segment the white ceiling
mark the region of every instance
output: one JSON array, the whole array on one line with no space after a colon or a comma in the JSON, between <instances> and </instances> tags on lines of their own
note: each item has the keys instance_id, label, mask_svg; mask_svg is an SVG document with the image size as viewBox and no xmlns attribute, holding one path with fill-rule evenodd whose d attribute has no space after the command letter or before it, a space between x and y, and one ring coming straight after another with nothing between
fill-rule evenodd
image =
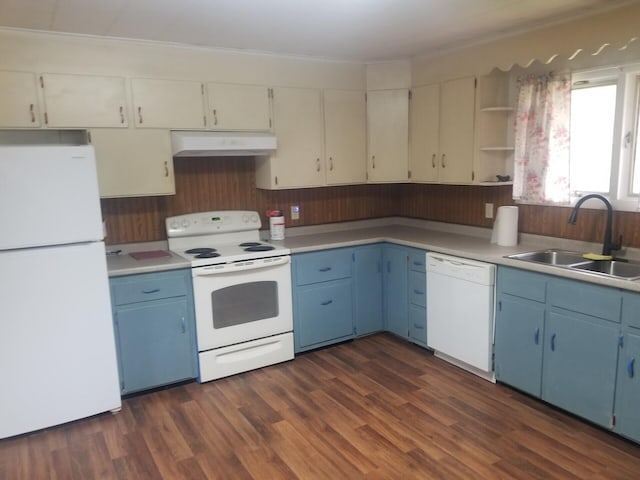
<instances>
[{"instance_id":1,"label":"white ceiling","mask_svg":"<svg viewBox=\"0 0 640 480\"><path fill-rule=\"evenodd\" d=\"M631 0L0 0L0 26L9 27L181 43L204 46L358 61L373 61L406 58L480 41L542 25L638 2Z\"/></svg>"}]
</instances>

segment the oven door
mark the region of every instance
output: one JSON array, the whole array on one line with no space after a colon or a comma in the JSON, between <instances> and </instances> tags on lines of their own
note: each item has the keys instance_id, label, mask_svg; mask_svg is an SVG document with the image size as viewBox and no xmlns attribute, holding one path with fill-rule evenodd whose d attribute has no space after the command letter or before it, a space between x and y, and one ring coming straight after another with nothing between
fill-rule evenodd
<instances>
[{"instance_id":1,"label":"oven door","mask_svg":"<svg viewBox=\"0 0 640 480\"><path fill-rule=\"evenodd\" d=\"M235 263L193 268L193 279L198 348L199 352L291 331L293 327L292 308L290 256L283 256Z\"/></svg>"}]
</instances>

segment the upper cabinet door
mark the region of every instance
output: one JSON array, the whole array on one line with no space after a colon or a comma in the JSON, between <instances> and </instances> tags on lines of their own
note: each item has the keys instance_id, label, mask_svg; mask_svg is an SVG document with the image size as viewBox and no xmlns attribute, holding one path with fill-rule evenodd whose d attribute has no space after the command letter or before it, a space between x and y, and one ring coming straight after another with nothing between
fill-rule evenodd
<instances>
[{"instance_id":1,"label":"upper cabinet door","mask_svg":"<svg viewBox=\"0 0 640 480\"><path fill-rule=\"evenodd\" d=\"M125 79L120 77L108 77L88 75L62 74L43 74L40 78L41 86L43 90L45 109L45 123L50 127L127 127L126 96Z\"/></svg>"},{"instance_id":2,"label":"upper cabinet door","mask_svg":"<svg viewBox=\"0 0 640 480\"><path fill-rule=\"evenodd\" d=\"M261 86L240 85L207 83L209 128L216 130L268 131L271 127L269 92L267 87Z\"/></svg>"},{"instance_id":3,"label":"upper cabinet door","mask_svg":"<svg viewBox=\"0 0 640 480\"><path fill-rule=\"evenodd\" d=\"M206 125L204 106L204 87L202 83L195 81L167 80L158 79L131 79L135 123L136 127L147 128L203 129Z\"/></svg>"},{"instance_id":4,"label":"upper cabinet door","mask_svg":"<svg viewBox=\"0 0 640 480\"><path fill-rule=\"evenodd\" d=\"M365 92L361 91L333 90L324 90L324 114L326 161L325 167L327 184L341 184L364 183L366 179L366 109Z\"/></svg>"},{"instance_id":5,"label":"upper cabinet door","mask_svg":"<svg viewBox=\"0 0 640 480\"><path fill-rule=\"evenodd\" d=\"M0 71L0 126L12 128L39 127L40 123L38 107L36 79L35 74L26 72Z\"/></svg>"},{"instance_id":6,"label":"upper cabinet door","mask_svg":"<svg viewBox=\"0 0 640 480\"><path fill-rule=\"evenodd\" d=\"M368 178L369 182L402 182L408 179L408 89L397 89L395 90L371 91L367 93L368 162Z\"/></svg>"},{"instance_id":7,"label":"upper cabinet door","mask_svg":"<svg viewBox=\"0 0 640 480\"><path fill-rule=\"evenodd\" d=\"M272 188L284 188L307 187L324 185L323 148L323 130L321 94L320 90L300 88L273 88L274 130L278 143L277 151L271 156L271 177Z\"/></svg>"},{"instance_id":8,"label":"upper cabinet door","mask_svg":"<svg viewBox=\"0 0 640 480\"><path fill-rule=\"evenodd\" d=\"M444 183L471 183L473 170L475 91L475 78L468 77L446 82L441 85L440 134L440 181Z\"/></svg>"},{"instance_id":9,"label":"upper cabinet door","mask_svg":"<svg viewBox=\"0 0 640 480\"><path fill-rule=\"evenodd\" d=\"M410 110L410 160L411 180L419 182L437 182L438 178L440 159L440 147L439 143L440 127L440 86L436 84L416 88L412 90Z\"/></svg>"}]
</instances>

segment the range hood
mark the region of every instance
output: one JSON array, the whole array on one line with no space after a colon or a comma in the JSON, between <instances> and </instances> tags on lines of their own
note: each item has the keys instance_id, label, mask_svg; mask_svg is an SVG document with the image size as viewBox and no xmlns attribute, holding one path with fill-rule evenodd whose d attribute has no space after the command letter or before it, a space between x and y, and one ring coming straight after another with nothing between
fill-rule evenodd
<instances>
[{"instance_id":1,"label":"range hood","mask_svg":"<svg viewBox=\"0 0 640 480\"><path fill-rule=\"evenodd\" d=\"M221 132L199 131L171 131L171 137L173 157L197 157L220 156L253 156L268 155L277 149L276 137L272 133L260 132Z\"/></svg>"}]
</instances>

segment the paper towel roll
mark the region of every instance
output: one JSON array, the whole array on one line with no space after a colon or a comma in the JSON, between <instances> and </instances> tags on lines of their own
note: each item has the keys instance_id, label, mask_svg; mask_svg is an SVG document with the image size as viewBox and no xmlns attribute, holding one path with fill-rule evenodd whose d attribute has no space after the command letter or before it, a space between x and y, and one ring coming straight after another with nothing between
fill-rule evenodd
<instances>
[{"instance_id":1,"label":"paper towel roll","mask_svg":"<svg viewBox=\"0 0 640 480\"><path fill-rule=\"evenodd\" d=\"M492 232L491 243L496 243L501 246L515 246L518 242L518 206L502 206L498 208Z\"/></svg>"}]
</instances>

